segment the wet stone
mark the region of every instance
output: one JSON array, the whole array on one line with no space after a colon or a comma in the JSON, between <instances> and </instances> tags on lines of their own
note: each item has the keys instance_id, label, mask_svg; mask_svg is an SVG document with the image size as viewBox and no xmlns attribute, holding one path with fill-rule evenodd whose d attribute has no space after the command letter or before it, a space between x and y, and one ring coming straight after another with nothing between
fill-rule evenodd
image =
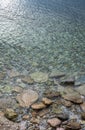
<instances>
[{"instance_id":1,"label":"wet stone","mask_svg":"<svg viewBox=\"0 0 85 130\"><path fill-rule=\"evenodd\" d=\"M30 78L32 77L27 76L23 78L22 77L22 81L25 83L30 84L30 85L34 83L33 79Z\"/></svg>"},{"instance_id":2,"label":"wet stone","mask_svg":"<svg viewBox=\"0 0 85 130\"><path fill-rule=\"evenodd\" d=\"M71 107L72 106L72 102L66 100L62 100L62 104L67 107Z\"/></svg>"},{"instance_id":3,"label":"wet stone","mask_svg":"<svg viewBox=\"0 0 85 130\"><path fill-rule=\"evenodd\" d=\"M60 96L60 92L56 91L52 91L46 90L48 91L44 92L44 95L48 98L50 99L55 98L59 96Z\"/></svg>"},{"instance_id":4,"label":"wet stone","mask_svg":"<svg viewBox=\"0 0 85 130\"><path fill-rule=\"evenodd\" d=\"M73 121L72 121L68 123L66 127L66 130L80 130L81 126L80 123Z\"/></svg>"},{"instance_id":5,"label":"wet stone","mask_svg":"<svg viewBox=\"0 0 85 130\"><path fill-rule=\"evenodd\" d=\"M75 86L76 86L80 85L85 84L85 74L82 74L75 77Z\"/></svg>"},{"instance_id":6,"label":"wet stone","mask_svg":"<svg viewBox=\"0 0 85 130\"><path fill-rule=\"evenodd\" d=\"M60 80L60 84L65 85L74 85L75 81L75 78L73 77L69 77L67 78L67 77Z\"/></svg>"},{"instance_id":7,"label":"wet stone","mask_svg":"<svg viewBox=\"0 0 85 130\"><path fill-rule=\"evenodd\" d=\"M81 107L81 108L84 113L85 111L85 102L79 106Z\"/></svg>"},{"instance_id":8,"label":"wet stone","mask_svg":"<svg viewBox=\"0 0 85 130\"><path fill-rule=\"evenodd\" d=\"M36 103L32 105L31 106L32 109L37 110L43 109L46 108L46 105L41 102L40 103Z\"/></svg>"},{"instance_id":9,"label":"wet stone","mask_svg":"<svg viewBox=\"0 0 85 130\"><path fill-rule=\"evenodd\" d=\"M49 77L52 78L60 78L65 76L65 73L61 72L59 72L54 70L50 73Z\"/></svg>"},{"instance_id":10,"label":"wet stone","mask_svg":"<svg viewBox=\"0 0 85 130\"><path fill-rule=\"evenodd\" d=\"M0 80L2 80L6 77L6 73L4 72L0 72Z\"/></svg>"},{"instance_id":11,"label":"wet stone","mask_svg":"<svg viewBox=\"0 0 85 130\"><path fill-rule=\"evenodd\" d=\"M82 112L81 115L82 120L85 120L85 112Z\"/></svg>"},{"instance_id":12,"label":"wet stone","mask_svg":"<svg viewBox=\"0 0 85 130\"><path fill-rule=\"evenodd\" d=\"M61 124L61 121L57 118L51 118L53 119L49 119L48 118L47 123L51 125L49 126L55 127Z\"/></svg>"},{"instance_id":13,"label":"wet stone","mask_svg":"<svg viewBox=\"0 0 85 130\"><path fill-rule=\"evenodd\" d=\"M38 96L37 92L34 91L30 89L26 90L22 90L24 91L20 94L18 94L16 98L19 103L20 106L29 108L31 104L35 102L36 100L37 102Z\"/></svg>"},{"instance_id":14,"label":"wet stone","mask_svg":"<svg viewBox=\"0 0 85 130\"><path fill-rule=\"evenodd\" d=\"M8 74L10 78L14 78L20 76L21 75L18 71L14 70L10 70Z\"/></svg>"},{"instance_id":15,"label":"wet stone","mask_svg":"<svg viewBox=\"0 0 85 130\"><path fill-rule=\"evenodd\" d=\"M80 93L80 94L85 96L85 84L80 86L74 89L76 90L76 91Z\"/></svg>"},{"instance_id":16,"label":"wet stone","mask_svg":"<svg viewBox=\"0 0 85 130\"><path fill-rule=\"evenodd\" d=\"M13 109L9 108L8 107L5 111L4 116L5 114L5 117L11 120L15 120L15 119L18 115Z\"/></svg>"},{"instance_id":17,"label":"wet stone","mask_svg":"<svg viewBox=\"0 0 85 130\"><path fill-rule=\"evenodd\" d=\"M39 72L35 72L31 74L30 75L30 76L35 82L42 83L47 81L48 79L48 74L47 73Z\"/></svg>"},{"instance_id":18,"label":"wet stone","mask_svg":"<svg viewBox=\"0 0 85 130\"><path fill-rule=\"evenodd\" d=\"M50 105L54 102L53 101L47 98L43 98L42 101L45 105Z\"/></svg>"}]
</instances>

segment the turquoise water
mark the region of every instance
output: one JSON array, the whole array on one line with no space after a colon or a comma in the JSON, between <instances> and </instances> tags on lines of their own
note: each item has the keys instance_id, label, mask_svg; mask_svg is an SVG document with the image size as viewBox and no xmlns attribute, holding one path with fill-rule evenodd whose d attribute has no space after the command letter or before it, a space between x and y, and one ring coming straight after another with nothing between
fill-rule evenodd
<instances>
[{"instance_id":1,"label":"turquoise water","mask_svg":"<svg viewBox=\"0 0 85 130\"><path fill-rule=\"evenodd\" d=\"M38 70L42 71L46 71L48 72L54 69L56 69L60 71L71 72L77 72L84 71L85 73L85 0L4 0L6 1L2 0L0 2L0 70L9 69L16 69L22 72L26 70L30 72L36 71Z\"/></svg>"}]
</instances>

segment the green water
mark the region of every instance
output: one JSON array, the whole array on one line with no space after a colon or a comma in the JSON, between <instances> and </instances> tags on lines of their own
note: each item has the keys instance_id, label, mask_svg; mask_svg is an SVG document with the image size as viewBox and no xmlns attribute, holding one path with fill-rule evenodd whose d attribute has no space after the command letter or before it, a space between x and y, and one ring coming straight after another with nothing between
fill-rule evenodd
<instances>
[{"instance_id":1,"label":"green water","mask_svg":"<svg viewBox=\"0 0 85 130\"><path fill-rule=\"evenodd\" d=\"M2 0L0 3L0 70L9 69L16 69L20 71L20 72L27 71L30 73L36 71L43 71L47 72L51 71L55 69L69 73L69 72L73 73L74 72L81 72L81 71L85 72L85 1L83 0L42 0L9 0L5 0L7 1Z\"/></svg>"}]
</instances>

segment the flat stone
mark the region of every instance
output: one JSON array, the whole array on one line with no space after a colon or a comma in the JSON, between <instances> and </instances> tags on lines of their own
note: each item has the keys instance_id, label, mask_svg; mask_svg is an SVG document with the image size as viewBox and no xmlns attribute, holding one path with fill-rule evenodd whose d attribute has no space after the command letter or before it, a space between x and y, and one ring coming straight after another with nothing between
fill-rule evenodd
<instances>
[{"instance_id":1,"label":"flat stone","mask_svg":"<svg viewBox=\"0 0 85 130\"><path fill-rule=\"evenodd\" d=\"M74 85L75 81L75 78L73 77L66 77L62 79L61 78L60 84L65 85Z\"/></svg>"},{"instance_id":2,"label":"flat stone","mask_svg":"<svg viewBox=\"0 0 85 130\"><path fill-rule=\"evenodd\" d=\"M30 85L34 83L33 79L30 78L32 77L26 76L23 78L22 77L22 81L25 83L30 84Z\"/></svg>"},{"instance_id":3,"label":"flat stone","mask_svg":"<svg viewBox=\"0 0 85 130\"><path fill-rule=\"evenodd\" d=\"M53 101L47 98L43 98L42 101L45 105L50 105L54 102Z\"/></svg>"},{"instance_id":4,"label":"flat stone","mask_svg":"<svg viewBox=\"0 0 85 130\"><path fill-rule=\"evenodd\" d=\"M62 96L64 99L70 101L74 103L79 104L83 103L83 99L82 99L80 94L73 89L69 88L66 89L68 90L65 90L63 95Z\"/></svg>"},{"instance_id":5,"label":"flat stone","mask_svg":"<svg viewBox=\"0 0 85 130\"><path fill-rule=\"evenodd\" d=\"M31 108L35 110L39 110L45 108L47 106L41 102L40 103L36 103L32 105L31 104Z\"/></svg>"},{"instance_id":6,"label":"flat stone","mask_svg":"<svg viewBox=\"0 0 85 130\"><path fill-rule=\"evenodd\" d=\"M4 72L0 72L0 80L2 80L6 77L6 73Z\"/></svg>"},{"instance_id":7,"label":"flat stone","mask_svg":"<svg viewBox=\"0 0 85 130\"><path fill-rule=\"evenodd\" d=\"M49 124L53 127L55 127L61 124L61 121L57 118L51 118L53 119L48 119L47 122Z\"/></svg>"},{"instance_id":8,"label":"flat stone","mask_svg":"<svg viewBox=\"0 0 85 130\"><path fill-rule=\"evenodd\" d=\"M81 115L82 120L85 120L85 112L82 112Z\"/></svg>"},{"instance_id":9,"label":"flat stone","mask_svg":"<svg viewBox=\"0 0 85 130\"><path fill-rule=\"evenodd\" d=\"M80 94L85 96L85 83L84 85L80 85L82 86L76 88L75 90L80 93Z\"/></svg>"},{"instance_id":10,"label":"flat stone","mask_svg":"<svg viewBox=\"0 0 85 130\"><path fill-rule=\"evenodd\" d=\"M14 70L10 70L10 72L8 74L10 78L12 78L17 77L21 75L18 71Z\"/></svg>"},{"instance_id":11,"label":"flat stone","mask_svg":"<svg viewBox=\"0 0 85 130\"><path fill-rule=\"evenodd\" d=\"M23 88L19 86L14 86L12 90L12 92L14 92L19 93L23 91Z\"/></svg>"},{"instance_id":12,"label":"flat stone","mask_svg":"<svg viewBox=\"0 0 85 130\"><path fill-rule=\"evenodd\" d=\"M72 106L72 102L68 101L63 99L62 102L63 105L67 107L71 107Z\"/></svg>"},{"instance_id":13,"label":"flat stone","mask_svg":"<svg viewBox=\"0 0 85 130\"><path fill-rule=\"evenodd\" d=\"M60 78L66 75L64 74L66 73L60 72L54 70L50 73L49 77L52 78Z\"/></svg>"},{"instance_id":14,"label":"flat stone","mask_svg":"<svg viewBox=\"0 0 85 130\"><path fill-rule=\"evenodd\" d=\"M66 130L63 128L56 128L56 130Z\"/></svg>"},{"instance_id":15,"label":"flat stone","mask_svg":"<svg viewBox=\"0 0 85 130\"><path fill-rule=\"evenodd\" d=\"M44 92L44 95L48 98L50 99L53 98L60 96L60 92L56 91L52 91L46 90L48 91Z\"/></svg>"},{"instance_id":16,"label":"flat stone","mask_svg":"<svg viewBox=\"0 0 85 130\"><path fill-rule=\"evenodd\" d=\"M11 93L13 89L13 87L9 85L5 86L1 89L2 93Z\"/></svg>"},{"instance_id":17,"label":"flat stone","mask_svg":"<svg viewBox=\"0 0 85 130\"><path fill-rule=\"evenodd\" d=\"M76 86L80 85L85 84L85 74L82 74L75 77L75 86Z\"/></svg>"},{"instance_id":18,"label":"flat stone","mask_svg":"<svg viewBox=\"0 0 85 130\"><path fill-rule=\"evenodd\" d=\"M18 115L14 110L10 108L6 108L5 113L4 113L6 118L11 119L9 120L14 120Z\"/></svg>"},{"instance_id":19,"label":"flat stone","mask_svg":"<svg viewBox=\"0 0 85 130\"><path fill-rule=\"evenodd\" d=\"M23 90L23 92L21 94L17 95L17 97L16 98L20 105L20 106L24 107L28 107L29 108L31 104L35 102L38 98L38 96L37 92L36 92L32 90L28 89L29 90Z\"/></svg>"},{"instance_id":20,"label":"flat stone","mask_svg":"<svg viewBox=\"0 0 85 130\"><path fill-rule=\"evenodd\" d=\"M85 102L79 106L81 107L81 108L84 113L85 111Z\"/></svg>"},{"instance_id":21,"label":"flat stone","mask_svg":"<svg viewBox=\"0 0 85 130\"><path fill-rule=\"evenodd\" d=\"M30 73L30 77L36 82L43 83L41 82L46 82L48 79L48 74L47 73L39 72L35 72L31 74Z\"/></svg>"},{"instance_id":22,"label":"flat stone","mask_svg":"<svg viewBox=\"0 0 85 130\"><path fill-rule=\"evenodd\" d=\"M66 130L79 130L81 127L80 123L73 121L75 122L72 121L68 123L66 127Z\"/></svg>"}]
</instances>

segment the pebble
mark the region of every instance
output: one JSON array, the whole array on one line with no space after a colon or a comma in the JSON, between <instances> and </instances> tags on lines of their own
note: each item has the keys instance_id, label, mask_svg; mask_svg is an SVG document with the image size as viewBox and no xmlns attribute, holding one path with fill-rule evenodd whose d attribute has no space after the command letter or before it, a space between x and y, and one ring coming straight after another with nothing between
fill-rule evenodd
<instances>
[{"instance_id":1,"label":"pebble","mask_svg":"<svg viewBox=\"0 0 85 130\"><path fill-rule=\"evenodd\" d=\"M61 121L57 118L51 118L53 119L48 119L47 123L51 125L49 126L55 127L60 125L61 123Z\"/></svg>"}]
</instances>

